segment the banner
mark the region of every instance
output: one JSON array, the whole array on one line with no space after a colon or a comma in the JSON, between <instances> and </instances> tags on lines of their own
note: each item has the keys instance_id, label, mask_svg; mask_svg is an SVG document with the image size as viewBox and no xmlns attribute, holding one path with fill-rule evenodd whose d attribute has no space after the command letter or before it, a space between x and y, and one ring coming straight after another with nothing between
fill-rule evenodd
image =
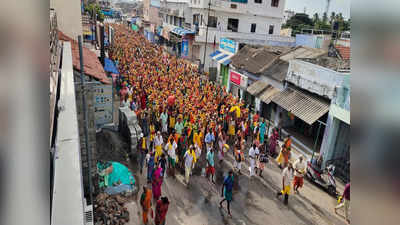
<instances>
[{"instance_id":1,"label":"banner","mask_svg":"<svg viewBox=\"0 0 400 225\"><path fill-rule=\"evenodd\" d=\"M105 124L114 122L113 121L113 102L112 95L113 97L112 89L112 85L98 85L94 86L94 103L95 123L96 127L100 127Z\"/></svg>"},{"instance_id":2,"label":"banner","mask_svg":"<svg viewBox=\"0 0 400 225\"><path fill-rule=\"evenodd\" d=\"M188 44L188 40L187 39L183 39L182 41L181 48L181 57L188 57L188 50L189 52L188 46L189 48Z\"/></svg>"}]
</instances>

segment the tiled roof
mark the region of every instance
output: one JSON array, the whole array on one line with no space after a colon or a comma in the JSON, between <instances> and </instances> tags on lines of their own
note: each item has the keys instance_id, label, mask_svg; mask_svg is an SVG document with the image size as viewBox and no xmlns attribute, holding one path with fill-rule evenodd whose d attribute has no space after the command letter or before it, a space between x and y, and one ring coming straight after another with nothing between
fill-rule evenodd
<instances>
[{"instance_id":1,"label":"tiled roof","mask_svg":"<svg viewBox=\"0 0 400 225\"><path fill-rule=\"evenodd\" d=\"M262 47L255 47L247 45L240 50L239 50L237 54L231 58L232 64L236 67L247 71L254 74L260 74L267 69L270 65L274 63L274 61L278 59L281 54L290 50L289 47L266 46Z\"/></svg>"},{"instance_id":2,"label":"tiled roof","mask_svg":"<svg viewBox=\"0 0 400 225\"><path fill-rule=\"evenodd\" d=\"M98 59L97 55L86 47L82 47L83 52L84 70L85 74L92 77L101 82L105 84L111 84L110 80L108 79L103 67ZM80 64L79 49L78 42L72 39L60 31L58 31L59 40L71 42L72 53L73 61L73 66L75 70L80 71Z\"/></svg>"},{"instance_id":3,"label":"tiled roof","mask_svg":"<svg viewBox=\"0 0 400 225\"><path fill-rule=\"evenodd\" d=\"M327 53L328 51L326 50L314 48L312 48L304 46L298 46L280 57L280 59L288 62L290 60L298 58L316 58Z\"/></svg>"},{"instance_id":4,"label":"tiled roof","mask_svg":"<svg viewBox=\"0 0 400 225\"><path fill-rule=\"evenodd\" d=\"M350 60L351 56L351 51L350 47L343 46L339 45L336 45L335 47L339 52L342 58L342 59L346 60Z\"/></svg>"}]
</instances>

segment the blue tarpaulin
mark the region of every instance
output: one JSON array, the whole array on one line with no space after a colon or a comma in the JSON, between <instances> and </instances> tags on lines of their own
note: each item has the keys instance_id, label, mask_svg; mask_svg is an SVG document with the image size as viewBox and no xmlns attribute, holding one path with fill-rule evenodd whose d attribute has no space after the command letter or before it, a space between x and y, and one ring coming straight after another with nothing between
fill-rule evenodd
<instances>
[{"instance_id":1,"label":"blue tarpaulin","mask_svg":"<svg viewBox=\"0 0 400 225\"><path fill-rule=\"evenodd\" d=\"M104 69L107 73L108 72L115 74L119 74L119 72L115 65L113 61L108 58L105 58L105 64Z\"/></svg>"}]
</instances>

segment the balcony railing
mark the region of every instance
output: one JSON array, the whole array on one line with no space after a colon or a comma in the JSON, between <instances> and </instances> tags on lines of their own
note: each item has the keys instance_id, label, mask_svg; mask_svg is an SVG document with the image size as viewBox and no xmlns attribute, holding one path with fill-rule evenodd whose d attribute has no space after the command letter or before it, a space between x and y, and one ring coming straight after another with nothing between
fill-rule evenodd
<instances>
[{"instance_id":1,"label":"balcony railing","mask_svg":"<svg viewBox=\"0 0 400 225\"><path fill-rule=\"evenodd\" d=\"M296 38L278 35L258 34L251 33L233 32L227 30L223 30L221 31L216 28L210 28L209 26L207 42L212 43L214 42L214 36L217 43L219 42L220 38L224 38L223 37L227 38L241 40L239 39L246 40L254 40L255 42L259 41L261 43L260 44L265 41L269 41L286 42L294 43ZM195 40L197 42L205 42L206 38L206 27L200 27L198 35L196 35ZM195 30L194 26L192 26L192 30Z\"/></svg>"}]
</instances>

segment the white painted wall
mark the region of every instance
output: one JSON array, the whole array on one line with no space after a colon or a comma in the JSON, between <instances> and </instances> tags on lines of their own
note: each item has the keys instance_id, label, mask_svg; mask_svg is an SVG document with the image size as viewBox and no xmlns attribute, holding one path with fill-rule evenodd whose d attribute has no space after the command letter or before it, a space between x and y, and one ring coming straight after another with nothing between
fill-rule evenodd
<instances>
[{"instance_id":1,"label":"white painted wall","mask_svg":"<svg viewBox=\"0 0 400 225\"><path fill-rule=\"evenodd\" d=\"M57 23L58 29L68 36L76 40L78 39L78 35L82 35L81 9L81 0L67 0L69 1L61 0L50 0L50 8L54 8L56 12L57 16Z\"/></svg>"}]
</instances>

